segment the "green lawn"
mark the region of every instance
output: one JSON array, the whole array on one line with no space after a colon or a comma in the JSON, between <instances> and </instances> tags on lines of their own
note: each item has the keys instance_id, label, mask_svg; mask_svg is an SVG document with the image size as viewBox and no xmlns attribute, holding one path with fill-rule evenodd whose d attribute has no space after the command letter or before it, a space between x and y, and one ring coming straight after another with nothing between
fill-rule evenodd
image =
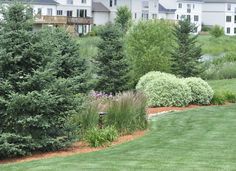
<instances>
[{"instance_id":1,"label":"green lawn","mask_svg":"<svg viewBox=\"0 0 236 171\"><path fill-rule=\"evenodd\" d=\"M203 53L204 54L217 55L228 52L236 52L236 45L235 47L236 41L236 37L224 36L221 37L216 39L217 38L212 38L211 36L207 35L201 35L198 37L198 41L202 47Z\"/></svg>"},{"instance_id":2,"label":"green lawn","mask_svg":"<svg viewBox=\"0 0 236 171\"><path fill-rule=\"evenodd\" d=\"M54 158L17 164L0 165L0 171L62 171L97 170L106 171L131 170L182 170L180 171L199 170L209 171L216 170L235 170L236 166L236 129L235 125L236 121L236 105L231 105L229 106L207 107L181 112L172 113L160 116L153 119L149 133L145 136L134 141L130 142L98 152L91 153L60 158Z\"/></svg>"},{"instance_id":3,"label":"green lawn","mask_svg":"<svg viewBox=\"0 0 236 171\"><path fill-rule=\"evenodd\" d=\"M235 95L236 93L236 79L231 79L227 80L214 80L208 81L208 82L214 90L220 92L225 91L229 91L234 93Z\"/></svg>"}]
</instances>

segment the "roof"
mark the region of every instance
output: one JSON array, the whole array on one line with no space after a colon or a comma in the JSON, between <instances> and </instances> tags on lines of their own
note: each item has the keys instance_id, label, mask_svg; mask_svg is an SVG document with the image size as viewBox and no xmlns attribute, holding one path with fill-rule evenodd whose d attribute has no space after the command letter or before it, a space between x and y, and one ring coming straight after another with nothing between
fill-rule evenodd
<instances>
[{"instance_id":1,"label":"roof","mask_svg":"<svg viewBox=\"0 0 236 171\"><path fill-rule=\"evenodd\" d=\"M105 5L100 2L93 2L92 5L92 11L95 12L110 12L110 11Z\"/></svg>"},{"instance_id":2,"label":"roof","mask_svg":"<svg viewBox=\"0 0 236 171\"><path fill-rule=\"evenodd\" d=\"M162 13L175 13L176 9L168 9L164 7L164 6L159 3L159 12Z\"/></svg>"},{"instance_id":3,"label":"roof","mask_svg":"<svg viewBox=\"0 0 236 171\"><path fill-rule=\"evenodd\" d=\"M54 0L18 0L18 2L26 3L33 4L48 5L57 5L58 3ZM14 2L14 0L0 0L1 3L5 3Z\"/></svg>"},{"instance_id":4,"label":"roof","mask_svg":"<svg viewBox=\"0 0 236 171\"><path fill-rule=\"evenodd\" d=\"M205 0L177 0L177 2L197 2L201 3Z\"/></svg>"},{"instance_id":5,"label":"roof","mask_svg":"<svg viewBox=\"0 0 236 171\"><path fill-rule=\"evenodd\" d=\"M204 0L205 3L236 3L236 0Z\"/></svg>"}]
</instances>

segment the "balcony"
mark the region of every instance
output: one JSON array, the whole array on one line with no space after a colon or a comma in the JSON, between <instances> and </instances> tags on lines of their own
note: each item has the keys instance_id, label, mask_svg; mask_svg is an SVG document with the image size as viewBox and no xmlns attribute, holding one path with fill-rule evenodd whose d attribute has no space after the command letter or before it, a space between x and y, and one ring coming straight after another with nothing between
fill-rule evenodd
<instances>
[{"instance_id":1,"label":"balcony","mask_svg":"<svg viewBox=\"0 0 236 171\"><path fill-rule=\"evenodd\" d=\"M93 18L89 17L84 18L80 17L67 17L67 23L70 24L81 24L88 25L93 24Z\"/></svg>"},{"instance_id":2,"label":"balcony","mask_svg":"<svg viewBox=\"0 0 236 171\"><path fill-rule=\"evenodd\" d=\"M38 24L67 24L67 17L65 16L46 16L42 15L40 16L36 16L35 19L35 23Z\"/></svg>"},{"instance_id":3,"label":"balcony","mask_svg":"<svg viewBox=\"0 0 236 171\"><path fill-rule=\"evenodd\" d=\"M35 23L38 24L66 24L70 25L77 24L81 24L88 25L93 24L93 18L88 17L86 18L75 17L59 16L48 16L43 15L39 16L35 16Z\"/></svg>"}]
</instances>

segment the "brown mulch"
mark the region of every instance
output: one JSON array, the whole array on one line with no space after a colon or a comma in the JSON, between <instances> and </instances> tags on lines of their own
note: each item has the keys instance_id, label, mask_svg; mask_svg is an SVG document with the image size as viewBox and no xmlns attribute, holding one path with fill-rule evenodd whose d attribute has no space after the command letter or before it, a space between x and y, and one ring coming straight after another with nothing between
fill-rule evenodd
<instances>
[{"instance_id":1,"label":"brown mulch","mask_svg":"<svg viewBox=\"0 0 236 171\"><path fill-rule=\"evenodd\" d=\"M149 108L148 107L147 112L150 116L152 114L156 114L164 112L177 111L181 111L195 108L202 107L198 105L190 105L186 107L163 107L153 108Z\"/></svg>"},{"instance_id":2,"label":"brown mulch","mask_svg":"<svg viewBox=\"0 0 236 171\"><path fill-rule=\"evenodd\" d=\"M74 144L73 145L73 146L65 150L58 151L54 152L50 152L38 154L34 154L31 156L24 157L11 159L4 160L0 160L0 164L13 163L27 162L29 161L45 159L55 157L61 157L70 156L75 154L79 154L92 152L102 150L108 147L101 147L95 148L89 147L89 145L83 142L78 142ZM127 135L119 137L116 141L112 142L110 146L109 147L124 143L125 142L131 141L145 135L146 131L137 131L131 135Z\"/></svg>"}]
</instances>

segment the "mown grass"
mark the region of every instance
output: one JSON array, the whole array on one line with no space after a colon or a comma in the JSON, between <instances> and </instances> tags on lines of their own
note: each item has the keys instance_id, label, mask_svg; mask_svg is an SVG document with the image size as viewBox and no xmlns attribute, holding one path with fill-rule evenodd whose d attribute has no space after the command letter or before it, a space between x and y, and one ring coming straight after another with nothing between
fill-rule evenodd
<instances>
[{"instance_id":1,"label":"mown grass","mask_svg":"<svg viewBox=\"0 0 236 171\"><path fill-rule=\"evenodd\" d=\"M236 38L234 35L233 37L227 36L223 36L219 38L214 38L209 35L201 35L198 37L198 41L199 43L202 47L203 54L207 54L216 56L229 52L235 52L236 50L236 45L235 47L236 42Z\"/></svg>"},{"instance_id":2,"label":"mown grass","mask_svg":"<svg viewBox=\"0 0 236 171\"><path fill-rule=\"evenodd\" d=\"M229 91L235 94L236 96L236 79L228 79L226 80L212 80L207 82L211 85L210 86L215 90L213 91L220 92L224 92Z\"/></svg>"},{"instance_id":3,"label":"mown grass","mask_svg":"<svg viewBox=\"0 0 236 171\"><path fill-rule=\"evenodd\" d=\"M202 170L206 171L219 170L235 170L236 166L236 142L236 126L235 128L236 117L235 113L236 109L236 105L228 105L230 106L207 107L181 112L171 113L154 118L151 122L151 129L147 135L134 141L133 141L101 151L85 154L66 157L54 158L23 163L2 165L0 166L0 170L5 171L71 171L101 170L104 171L137 170L173 170L177 171Z\"/></svg>"}]
</instances>

